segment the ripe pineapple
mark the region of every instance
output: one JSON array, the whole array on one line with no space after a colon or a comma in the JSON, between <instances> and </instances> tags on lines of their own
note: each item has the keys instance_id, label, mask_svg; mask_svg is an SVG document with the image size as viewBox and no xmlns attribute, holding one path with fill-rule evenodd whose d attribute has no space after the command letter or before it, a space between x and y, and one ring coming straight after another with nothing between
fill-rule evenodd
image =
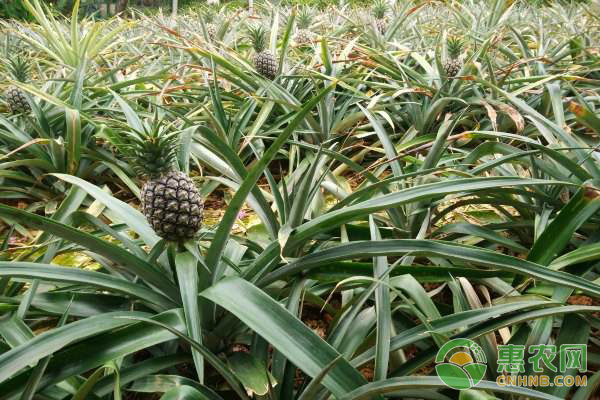
<instances>
[{"instance_id":1,"label":"ripe pineapple","mask_svg":"<svg viewBox=\"0 0 600 400\"><path fill-rule=\"evenodd\" d=\"M276 77L278 69L276 57L270 52L266 50L266 31L262 26L248 27L248 35L256 53L254 57L254 63L256 71L263 76L271 80L272 80Z\"/></svg>"},{"instance_id":2,"label":"ripe pineapple","mask_svg":"<svg viewBox=\"0 0 600 400\"><path fill-rule=\"evenodd\" d=\"M447 76L451 78L455 77L461 70L463 65L460 57L462 50L463 46L463 42L459 39L455 38L450 38L447 43L448 58L444 64L444 69Z\"/></svg>"},{"instance_id":3,"label":"ripe pineapple","mask_svg":"<svg viewBox=\"0 0 600 400\"><path fill-rule=\"evenodd\" d=\"M312 37L312 33L309 29L312 22L313 17L309 8L305 6L300 12L298 16L298 31L295 36L295 42L299 45L304 45L310 42Z\"/></svg>"},{"instance_id":4,"label":"ripe pineapple","mask_svg":"<svg viewBox=\"0 0 600 400\"><path fill-rule=\"evenodd\" d=\"M12 113L16 114L21 113L27 113L31 111L31 107L24 92L16 86L10 86L4 93L5 100L6 100ZM26 61L19 57L8 60L8 69L11 76L18 82L25 82L29 77L29 66Z\"/></svg>"},{"instance_id":5,"label":"ripe pineapple","mask_svg":"<svg viewBox=\"0 0 600 400\"><path fill-rule=\"evenodd\" d=\"M377 0L374 5L372 11L373 15L375 19L375 24L377 29L379 33L384 34L387 28L386 14L388 10L388 3L384 0Z\"/></svg>"},{"instance_id":6,"label":"ripe pineapple","mask_svg":"<svg viewBox=\"0 0 600 400\"><path fill-rule=\"evenodd\" d=\"M202 223L203 202L195 185L188 175L174 169L178 137L173 133L165 133L160 123L156 127L140 132L135 132L125 139L132 139L124 143L123 138L113 136L108 139L130 160L136 171L146 180L141 191L141 206L143 213L158 236L173 242L181 242L194 238L201 227Z\"/></svg>"}]
</instances>

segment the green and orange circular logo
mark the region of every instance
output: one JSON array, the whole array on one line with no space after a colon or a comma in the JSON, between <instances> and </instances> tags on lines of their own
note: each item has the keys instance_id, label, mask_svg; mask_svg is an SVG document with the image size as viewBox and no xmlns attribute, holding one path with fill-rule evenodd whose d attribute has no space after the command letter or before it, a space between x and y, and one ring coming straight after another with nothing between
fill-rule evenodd
<instances>
[{"instance_id":1,"label":"green and orange circular logo","mask_svg":"<svg viewBox=\"0 0 600 400\"><path fill-rule=\"evenodd\" d=\"M443 345L438 352L435 360L436 364L436 372L443 383L452 388L459 390L468 389L474 387L481 381L485 374L487 366L487 362L485 354L483 350L478 344L471 340L462 338L458 338L450 341Z\"/></svg>"}]
</instances>

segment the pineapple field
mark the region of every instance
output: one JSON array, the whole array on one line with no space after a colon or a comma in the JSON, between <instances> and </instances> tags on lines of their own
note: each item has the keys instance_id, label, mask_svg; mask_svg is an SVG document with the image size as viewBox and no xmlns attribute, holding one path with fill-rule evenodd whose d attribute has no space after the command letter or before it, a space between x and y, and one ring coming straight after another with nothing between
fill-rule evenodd
<instances>
[{"instance_id":1,"label":"pineapple field","mask_svg":"<svg viewBox=\"0 0 600 400\"><path fill-rule=\"evenodd\" d=\"M310 400L430 399L435 400L600 399L600 3L596 1L457 0L295 1L189 1L178 9L129 7L113 16L103 16L76 0L67 14L43 0L21 0L20 19L0 19L0 371L0 400L225 400L229 399Z\"/></svg>"}]
</instances>

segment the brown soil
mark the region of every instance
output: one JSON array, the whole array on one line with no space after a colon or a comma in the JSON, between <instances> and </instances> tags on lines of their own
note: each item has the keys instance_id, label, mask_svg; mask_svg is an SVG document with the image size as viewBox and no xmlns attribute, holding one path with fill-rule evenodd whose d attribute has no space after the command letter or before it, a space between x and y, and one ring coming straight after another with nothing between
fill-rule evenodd
<instances>
[{"instance_id":1,"label":"brown soil","mask_svg":"<svg viewBox=\"0 0 600 400\"><path fill-rule=\"evenodd\" d=\"M332 316L325 312L321 313L320 310L315 307L305 305L303 309L302 315L301 319L307 326L323 339L325 339L327 335L329 328L329 323L333 320Z\"/></svg>"},{"instance_id":2,"label":"brown soil","mask_svg":"<svg viewBox=\"0 0 600 400\"><path fill-rule=\"evenodd\" d=\"M372 362L360 368L359 371L367 381L372 382L374 377L374 363Z\"/></svg>"}]
</instances>

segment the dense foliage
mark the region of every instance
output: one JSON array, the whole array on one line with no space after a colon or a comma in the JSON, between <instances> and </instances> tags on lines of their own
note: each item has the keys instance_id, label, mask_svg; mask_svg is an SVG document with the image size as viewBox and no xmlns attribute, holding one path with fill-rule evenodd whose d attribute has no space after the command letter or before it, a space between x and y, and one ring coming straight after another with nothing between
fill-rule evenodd
<instances>
[{"instance_id":1,"label":"dense foliage","mask_svg":"<svg viewBox=\"0 0 600 400\"><path fill-rule=\"evenodd\" d=\"M445 399L592 398L600 386L600 27L600 8L593 4L557 3L537 8L516 0L378 3L375 9L346 5L318 10L255 1L254 12L226 5L183 11L177 17L133 12L105 20L81 19L76 6L72 18L55 15L38 0L22 1L33 21L1 20L3 98L0 114L0 399L360 399L405 398ZM587 345L587 387L524 388L497 385L498 345ZM472 339L482 347L489 366L482 384L459 392L445 386L435 374L434 356L443 343L456 337Z\"/></svg>"}]
</instances>

